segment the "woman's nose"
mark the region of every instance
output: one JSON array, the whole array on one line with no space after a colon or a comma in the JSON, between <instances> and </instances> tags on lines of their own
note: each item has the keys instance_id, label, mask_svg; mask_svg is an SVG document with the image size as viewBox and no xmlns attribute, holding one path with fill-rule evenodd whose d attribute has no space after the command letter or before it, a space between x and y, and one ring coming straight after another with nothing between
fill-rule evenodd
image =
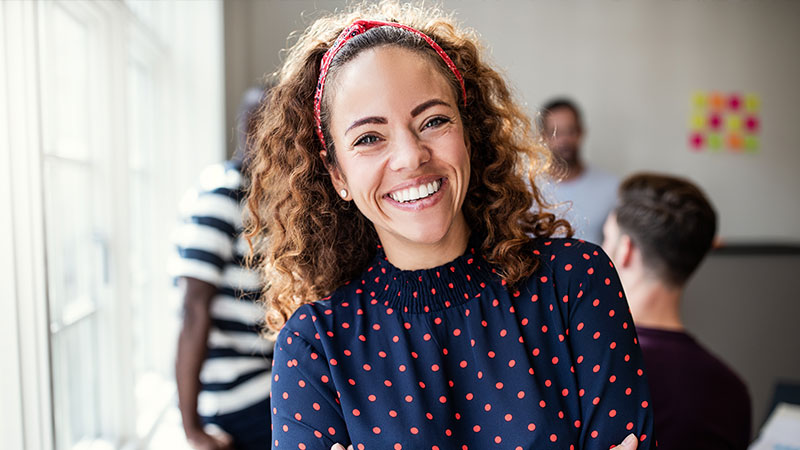
<instances>
[{"instance_id":1,"label":"woman's nose","mask_svg":"<svg viewBox=\"0 0 800 450\"><path fill-rule=\"evenodd\" d=\"M405 131L396 136L393 144L390 168L395 171L408 170L415 170L430 160L431 155L430 150L426 144L414 133L410 131Z\"/></svg>"}]
</instances>

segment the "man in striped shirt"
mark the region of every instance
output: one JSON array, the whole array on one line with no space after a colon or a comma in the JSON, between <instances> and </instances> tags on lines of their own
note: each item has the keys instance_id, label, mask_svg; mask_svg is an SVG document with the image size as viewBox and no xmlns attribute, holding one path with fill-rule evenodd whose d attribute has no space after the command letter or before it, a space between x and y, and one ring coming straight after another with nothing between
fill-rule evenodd
<instances>
[{"instance_id":1,"label":"man in striped shirt","mask_svg":"<svg viewBox=\"0 0 800 450\"><path fill-rule=\"evenodd\" d=\"M172 266L172 271L183 291L184 315L178 343L176 373L180 410L187 439L192 447L199 450L244 450L269 448L271 436L269 409L269 398L273 343L261 337L264 313L257 301L261 291L259 273L244 267L244 259L249 249L242 235L242 218L245 180L241 161L236 160L210 166L201 174L199 186L188 193L181 203L182 222L176 233L177 254ZM251 93L250 106L244 111L247 121L262 97Z\"/></svg>"}]
</instances>

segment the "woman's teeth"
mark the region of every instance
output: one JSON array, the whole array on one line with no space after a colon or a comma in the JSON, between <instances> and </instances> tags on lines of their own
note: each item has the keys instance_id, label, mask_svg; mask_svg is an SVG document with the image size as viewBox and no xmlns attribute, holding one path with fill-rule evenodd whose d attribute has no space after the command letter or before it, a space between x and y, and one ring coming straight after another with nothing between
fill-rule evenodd
<instances>
[{"instance_id":1,"label":"woman's teeth","mask_svg":"<svg viewBox=\"0 0 800 450\"><path fill-rule=\"evenodd\" d=\"M390 197L396 201L401 202L412 202L429 196L437 192L441 186L441 180L436 180L429 183L414 187L411 187L403 190L390 193Z\"/></svg>"}]
</instances>

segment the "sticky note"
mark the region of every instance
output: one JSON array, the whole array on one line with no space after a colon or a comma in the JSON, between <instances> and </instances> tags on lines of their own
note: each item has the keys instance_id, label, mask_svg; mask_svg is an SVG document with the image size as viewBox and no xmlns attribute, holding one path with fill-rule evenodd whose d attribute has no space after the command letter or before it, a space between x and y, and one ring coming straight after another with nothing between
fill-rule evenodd
<instances>
[{"instance_id":1,"label":"sticky note","mask_svg":"<svg viewBox=\"0 0 800 450\"><path fill-rule=\"evenodd\" d=\"M756 153L759 148L759 141L758 137L754 136L744 136L744 146L746 150L750 153Z\"/></svg>"},{"instance_id":2,"label":"sticky note","mask_svg":"<svg viewBox=\"0 0 800 450\"><path fill-rule=\"evenodd\" d=\"M709 148L713 150L719 150L722 146L722 139L720 135L716 133L711 133L707 135L707 140Z\"/></svg>"},{"instance_id":3,"label":"sticky note","mask_svg":"<svg viewBox=\"0 0 800 450\"><path fill-rule=\"evenodd\" d=\"M741 130L742 126L742 122L741 118L737 115L728 115L726 118L726 127L728 131L737 131Z\"/></svg>"},{"instance_id":4,"label":"sticky note","mask_svg":"<svg viewBox=\"0 0 800 450\"><path fill-rule=\"evenodd\" d=\"M690 145L694 150L698 151L702 149L705 143L705 139L702 133L696 132L690 135L689 141Z\"/></svg>"},{"instance_id":5,"label":"sticky note","mask_svg":"<svg viewBox=\"0 0 800 450\"><path fill-rule=\"evenodd\" d=\"M751 93L745 96L745 107L746 111L751 113L755 113L759 112L760 108L760 98L756 95Z\"/></svg>"}]
</instances>

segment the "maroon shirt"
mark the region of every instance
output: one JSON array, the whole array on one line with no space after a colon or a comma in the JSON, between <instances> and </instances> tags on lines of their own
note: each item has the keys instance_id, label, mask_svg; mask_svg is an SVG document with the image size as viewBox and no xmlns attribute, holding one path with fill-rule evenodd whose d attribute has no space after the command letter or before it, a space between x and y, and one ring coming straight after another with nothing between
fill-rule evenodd
<instances>
[{"instance_id":1,"label":"maroon shirt","mask_svg":"<svg viewBox=\"0 0 800 450\"><path fill-rule=\"evenodd\" d=\"M659 450L679 449L684 450L746 449L750 440L751 403L746 385L730 368L704 348L688 333L637 327L637 332L644 357L655 415L655 425Z\"/></svg>"}]
</instances>

